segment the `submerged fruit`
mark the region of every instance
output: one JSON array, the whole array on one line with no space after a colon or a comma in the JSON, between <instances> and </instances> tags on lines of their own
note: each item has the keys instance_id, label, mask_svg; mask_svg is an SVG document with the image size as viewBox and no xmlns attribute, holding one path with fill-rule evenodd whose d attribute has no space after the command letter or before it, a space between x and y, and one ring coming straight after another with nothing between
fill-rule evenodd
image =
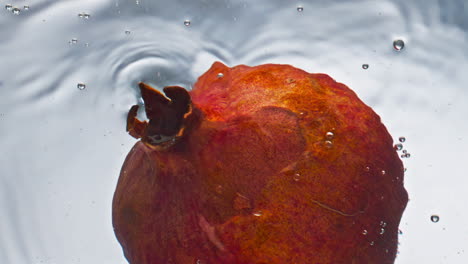
<instances>
[{"instance_id":1,"label":"submerged fruit","mask_svg":"<svg viewBox=\"0 0 468 264\"><path fill-rule=\"evenodd\" d=\"M242 65L230 68L218 62L201 76L190 93L180 87L166 87L163 94L145 84L140 85L149 122L136 120L137 106L131 107L126 128L132 136L141 139L128 154L122 169L113 201L113 223L116 235L123 248L126 258L133 264L199 263L208 264L282 264L287 263L354 264L369 263L392 264L396 255L399 223L408 199L403 184L403 165L393 147L392 139L376 114L348 88L324 74L310 74L292 66L270 64L251 67Z\"/></svg>"}]
</instances>

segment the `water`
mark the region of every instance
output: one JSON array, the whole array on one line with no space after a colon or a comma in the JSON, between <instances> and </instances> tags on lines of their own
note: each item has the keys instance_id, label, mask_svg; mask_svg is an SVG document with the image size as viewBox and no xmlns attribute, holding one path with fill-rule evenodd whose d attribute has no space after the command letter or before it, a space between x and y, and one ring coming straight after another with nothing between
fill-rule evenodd
<instances>
[{"instance_id":1,"label":"water","mask_svg":"<svg viewBox=\"0 0 468 264\"><path fill-rule=\"evenodd\" d=\"M468 198L465 160L468 155L468 128L466 124L468 92L466 85L468 81L468 12L464 0L439 1L433 0L331 1L286 1L282 0L232 1L205 0L141 1L60 1L42 0L21 2L0 0L4 8L0 10L0 48L3 52L0 65L0 206L2 213L0 224L0 263L30 264L35 263L126 263L112 230L110 212L112 196L122 162L135 141L125 133L125 120L128 109L139 100L137 82L145 81L159 88L168 85L180 85L188 88L216 59L231 66L239 64L287 63L311 72L323 72L348 85L379 114L397 143L399 135L406 135L405 148L411 149L411 158L402 159L408 169L405 184L411 198L401 223L402 234L397 263L468 263L468 254L455 254L468 248L468 216L464 203ZM399 39L404 41L404 49L396 53L392 43ZM444 220L435 224L427 219L435 211ZM367 71L362 69L362 63L372 65ZM77 87L78 82L87 85L83 91ZM80 13L90 14L89 19L78 17ZM13 8L21 9L18 15L13 13ZM75 38L76 44L67 43Z\"/></svg>"}]
</instances>

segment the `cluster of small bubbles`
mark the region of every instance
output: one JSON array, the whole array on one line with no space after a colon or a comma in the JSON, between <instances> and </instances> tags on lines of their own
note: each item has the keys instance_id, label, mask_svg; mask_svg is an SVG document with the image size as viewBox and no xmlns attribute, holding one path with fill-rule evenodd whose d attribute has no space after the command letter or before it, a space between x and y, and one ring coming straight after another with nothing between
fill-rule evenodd
<instances>
[{"instance_id":1,"label":"cluster of small bubbles","mask_svg":"<svg viewBox=\"0 0 468 264\"><path fill-rule=\"evenodd\" d=\"M403 149L403 145L400 143L396 144L395 143L394 148L398 151L399 151Z\"/></svg>"},{"instance_id":2,"label":"cluster of small bubbles","mask_svg":"<svg viewBox=\"0 0 468 264\"><path fill-rule=\"evenodd\" d=\"M218 72L217 77L220 78L224 77L224 74L223 73L219 73Z\"/></svg>"},{"instance_id":3,"label":"cluster of small bubbles","mask_svg":"<svg viewBox=\"0 0 468 264\"><path fill-rule=\"evenodd\" d=\"M84 90L86 88L86 84L82 83L78 83L77 86L78 89L80 90Z\"/></svg>"},{"instance_id":4,"label":"cluster of small bubbles","mask_svg":"<svg viewBox=\"0 0 468 264\"><path fill-rule=\"evenodd\" d=\"M406 141L406 138L404 137L399 137L399 142L403 142L402 143Z\"/></svg>"},{"instance_id":5,"label":"cluster of small bubbles","mask_svg":"<svg viewBox=\"0 0 468 264\"><path fill-rule=\"evenodd\" d=\"M90 14L86 13L82 12L84 13L79 13L78 16L79 17L81 18L88 19L90 18Z\"/></svg>"},{"instance_id":6,"label":"cluster of small bubbles","mask_svg":"<svg viewBox=\"0 0 468 264\"><path fill-rule=\"evenodd\" d=\"M440 218L438 215L431 215L430 220L431 218L431 221L435 223L439 222Z\"/></svg>"},{"instance_id":7,"label":"cluster of small bubbles","mask_svg":"<svg viewBox=\"0 0 468 264\"><path fill-rule=\"evenodd\" d=\"M184 25L188 27L189 26L191 25L191 21L189 20L185 20L184 23Z\"/></svg>"},{"instance_id":8,"label":"cluster of small bubbles","mask_svg":"<svg viewBox=\"0 0 468 264\"><path fill-rule=\"evenodd\" d=\"M364 69L368 69L369 68L369 64L362 64L362 68Z\"/></svg>"},{"instance_id":9,"label":"cluster of small bubbles","mask_svg":"<svg viewBox=\"0 0 468 264\"><path fill-rule=\"evenodd\" d=\"M262 211L257 211L253 213L254 216L259 217L262 215Z\"/></svg>"},{"instance_id":10,"label":"cluster of small bubbles","mask_svg":"<svg viewBox=\"0 0 468 264\"><path fill-rule=\"evenodd\" d=\"M368 233L368 231L367 230L363 230L362 234L365 235L369 234Z\"/></svg>"},{"instance_id":11,"label":"cluster of small bubbles","mask_svg":"<svg viewBox=\"0 0 468 264\"><path fill-rule=\"evenodd\" d=\"M69 42L69 44L77 44L78 40L77 38L72 38Z\"/></svg>"},{"instance_id":12,"label":"cluster of small bubbles","mask_svg":"<svg viewBox=\"0 0 468 264\"><path fill-rule=\"evenodd\" d=\"M295 173L293 177L294 181L299 181L301 176L299 173Z\"/></svg>"},{"instance_id":13,"label":"cluster of small bubbles","mask_svg":"<svg viewBox=\"0 0 468 264\"><path fill-rule=\"evenodd\" d=\"M125 34L128 35L132 32L129 30L125 30Z\"/></svg>"},{"instance_id":14,"label":"cluster of small bubbles","mask_svg":"<svg viewBox=\"0 0 468 264\"><path fill-rule=\"evenodd\" d=\"M400 157L403 158L410 158L411 154L406 152L407 153L403 153Z\"/></svg>"},{"instance_id":15,"label":"cluster of small bubbles","mask_svg":"<svg viewBox=\"0 0 468 264\"><path fill-rule=\"evenodd\" d=\"M334 135L332 131L331 133L330 131L326 133L326 139L330 140L333 139Z\"/></svg>"},{"instance_id":16,"label":"cluster of small bubbles","mask_svg":"<svg viewBox=\"0 0 468 264\"><path fill-rule=\"evenodd\" d=\"M393 42L393 46L396 51L399 51L403 49L405 45L404 41L400 39L395 40Z\"/></svg>"},{"instance_id":17,"label":"cluster of small bubbles","mask_svg":"<svg viewBox=\"0 0 468 264\"><path fill-rule=\"evenodd\" d=\"M6 10L11 11L12 11L13 7L11 4L6 4L5 7Z\"/></svg>"},{"instance_id":18,"label":"cluster of small bubbles","mask_svg":"<svg viewBox=\"0 0 468 264\"><path fill-rule=\"evenodd\" d=\"M302 6L298 6L297 9L298 12L302 12L304 9L304 7Z\"/></svg>"}]
</instances>

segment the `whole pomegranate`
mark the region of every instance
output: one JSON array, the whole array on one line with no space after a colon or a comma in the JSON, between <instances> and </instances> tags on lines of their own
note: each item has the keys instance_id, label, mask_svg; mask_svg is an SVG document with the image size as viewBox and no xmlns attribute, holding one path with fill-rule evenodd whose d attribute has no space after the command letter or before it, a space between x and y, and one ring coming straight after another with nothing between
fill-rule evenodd
<instances>
[{"instance_id":1,"label":"whole pomegranate","mask_svg":"<svg viewBox=\"0 0 468 264\"><path fill-rule=\"evenodd\" d=\"M127 129L132 136L140 138L128 155L123 166L113 200L113 223L116 235L123 248L125 256L131 264L220 264L392 264L396 258L399 222L408 200L403 184L404 168L393 146L392 139L377 115L357 97L353 91L324 74L311 74L288 65L269 64L252 67L241 65L230 68L217 61L197 82L191 92L177 86L165 87L164 94L141 82L140 86L148 121L141 121L136 118L138 106L133 106L129 112Z\"/></svg>"}]
</instances>

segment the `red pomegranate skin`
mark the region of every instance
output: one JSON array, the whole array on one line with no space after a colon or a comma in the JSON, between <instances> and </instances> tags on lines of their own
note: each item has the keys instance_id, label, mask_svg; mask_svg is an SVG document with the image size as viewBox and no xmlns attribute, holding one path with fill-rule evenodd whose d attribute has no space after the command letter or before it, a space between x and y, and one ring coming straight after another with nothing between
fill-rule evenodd
<instances>
[{"instance_id":1,"label":"red pomegranate skin","mask_svg":"<svg viewBox=\"0 0 468 264\"><path fill-rule=\"evenodd\" d=\"M312 74L288 65L267 64L253 67L241 65L230 68L216 61L198 80L190 92L178 86L166 87L162 93L143 83L139 83L149 121L141 121L136 118L137 106L131 107L126 128L132 136L141 140L135 144L124 162L113 199L112 212L114 231L130 264L286 264L393 264L397 253L399 223L409 197L403 185L404 168L393 146L392 139L376 113L362 102L351 89L324 74Z\"/></svg>"}]
</instances>

